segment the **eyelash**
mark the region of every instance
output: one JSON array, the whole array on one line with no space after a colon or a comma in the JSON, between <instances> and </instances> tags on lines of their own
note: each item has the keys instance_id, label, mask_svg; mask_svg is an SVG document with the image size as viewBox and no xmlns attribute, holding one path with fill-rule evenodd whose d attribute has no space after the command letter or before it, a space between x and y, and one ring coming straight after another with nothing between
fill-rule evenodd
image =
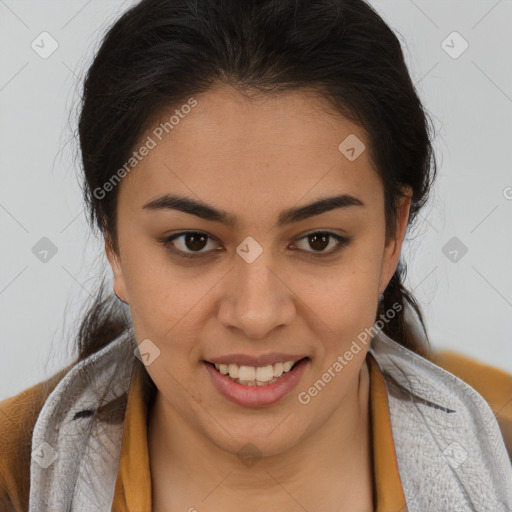
<instances>
[{"instance_id":1,"label":"eyelash","mask_svg":"<svg viewBox=\"0 0 512 512\"><path fill-rule=\"evenodd\" d=\"M204 252L188 253L172 248L172 242L179 237L189 234L205 235L209 239L215 239L203 232L197 231L182 231L160 240L163 246L170 252L176 256L189 259L200 258L210 255L212 251ZM310 254L306 257L317 258L325 258L333 255L337 253L351 242L352 238L348 237L344 237L328 231L315 231L306 234L298 239L299 241L307 238L313 235L326 235L335 239L338 243L334 249L327 253L319 252Z\"/></svg>"}]
</instances>

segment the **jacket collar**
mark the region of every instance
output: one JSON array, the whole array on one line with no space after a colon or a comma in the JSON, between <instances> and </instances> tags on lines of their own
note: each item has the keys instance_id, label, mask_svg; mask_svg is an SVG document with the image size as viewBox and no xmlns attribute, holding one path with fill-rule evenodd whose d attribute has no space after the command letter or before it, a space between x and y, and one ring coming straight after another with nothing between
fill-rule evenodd
<instances>
[{"instance_id":1,"label":"jacket collar","mask_svg":"<svg viewBox=\"0 0 512 512\"><path fill-rule=\"evenodd\" d=\"M134 350L132 328L102 349L73 367L59 383L45 401L35 425L32 438L32 452L30 474L29 512L72 511L107 511L112 501L118 466L123 427L122 418L123 404L126 400L133 365L126 364ZM101 421L104 405L115 403L114 416L110 422Z\"/></svg>"},{"instance_id":2,"label":"jacket collar","mask_svg":"<svg viewBox=\"0 0 512 512\"><path fill-rule=\"evenodd\" d=\"M390 416L399 470L409 511L441 510L510 512L512 508L512 468L497 421L490 407L476 391L460 379L392 340L381 331L377 331L372 341L370 350L379 364L387 384Z\"/></svg>"}]
</instances>

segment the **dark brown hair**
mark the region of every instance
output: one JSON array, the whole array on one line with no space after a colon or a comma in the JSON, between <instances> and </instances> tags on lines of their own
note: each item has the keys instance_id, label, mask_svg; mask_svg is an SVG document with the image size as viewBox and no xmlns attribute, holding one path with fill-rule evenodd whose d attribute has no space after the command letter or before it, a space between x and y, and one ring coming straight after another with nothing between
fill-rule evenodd
<instances>
[{"instance_id":1,"label":"dark brown hair","mask_svg":"<svg viewBox=\"0 0 512 512\"><path fill-rule=\"evenodd\" d=\"M242 91L253 90L269 94L305 89L315 91L342 115L361 126L368 135L370 157L383 183L385 194L386 234L394 233L397 201L404 185L413 189L409 225L426 201L437 171L431 139L432 124L422 105L411 80L397 36L368 3L362 0L255 0L247 3L236 0L142 0L123 15L107 32L85 78L79 123L79 136L83 170L83 190L90 221L118 252L116 219L117 187L100 199L96 193L129 158L152 120L164 109L180 105L195 94L206 91L218 82L228 83ZM400 344L420 354L427 354L426 331L419 304L404 286L405 266L401 260L378 306L378 316L398 303L403 308L382 327L385 333ZM77 340L78 360L83 359L106 345L128 328L128 321L112 291L106 289L104 279L79 328ZM406 318L406 308L420 320L425 336L419 336Z\"/></svg>"}]
</instances>

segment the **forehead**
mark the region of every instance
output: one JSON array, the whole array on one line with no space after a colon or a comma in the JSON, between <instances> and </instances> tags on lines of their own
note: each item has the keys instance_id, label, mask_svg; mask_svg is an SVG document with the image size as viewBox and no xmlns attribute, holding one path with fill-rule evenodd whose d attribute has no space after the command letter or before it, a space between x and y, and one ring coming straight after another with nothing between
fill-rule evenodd
<instances>
[{"instance_id":1,"label":"forehead","mask_svg":"<svg viewBox=\"0 0 512 512\"><path fill-rule=\"evenodd\" d=\"M153 146L121 182L120 203L128 198L133 207L140 208L150 200L167 193L179 192L211 202L210 198L225 209L232 210L245 207L257 200L260 207L272 209L314 199L320 194L345 193L365 198L367 202L378 202L383 190L366 148L355 160L348 158L338 147L346 140L360 144L357 150L369 145L365 131L331 108L314 93L302 90L271 95L265 94L246 95L225 84L193 96L192 101L183 100L183 105L194 104L191 108L180 109L180 105L160 111L134 150L151 140Z\"/></svg>"}]
</instances>

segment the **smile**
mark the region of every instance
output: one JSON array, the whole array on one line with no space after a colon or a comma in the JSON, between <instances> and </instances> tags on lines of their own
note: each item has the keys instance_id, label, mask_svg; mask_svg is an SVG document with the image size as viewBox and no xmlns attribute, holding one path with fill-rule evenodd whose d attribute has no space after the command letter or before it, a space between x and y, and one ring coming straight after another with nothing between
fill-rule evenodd
<instances>
[{"instance_id":1,"label":"smile","mask_svg":"<svg viewBox=\"0 0 512 512\"><path fill-rule=\"evenodd\" d=\"M204 361L204 365L216 389L226 398L239 405L250 407L263 407L277 402L283 398L295 387L310 363L309 357L305 357L295 361L287 361L259 367L240 365L233 363L227 364Z\"/></svg>"},{"instance_id":2,"label":"smile","mask_svg":"<svg viewBox=\"0 0 512 512\"><path fill-rule=\"evenodd\" d=\"M214 364L215 368L223 375L226 375L234 381L244 385L254 385L263 386L275 382L284 374L289 372L298 361L288 361L277 363L273 365L263 366L259 367L243 365L239 365L235 363L229 364Z\"/></svg>"}]
</instances>

